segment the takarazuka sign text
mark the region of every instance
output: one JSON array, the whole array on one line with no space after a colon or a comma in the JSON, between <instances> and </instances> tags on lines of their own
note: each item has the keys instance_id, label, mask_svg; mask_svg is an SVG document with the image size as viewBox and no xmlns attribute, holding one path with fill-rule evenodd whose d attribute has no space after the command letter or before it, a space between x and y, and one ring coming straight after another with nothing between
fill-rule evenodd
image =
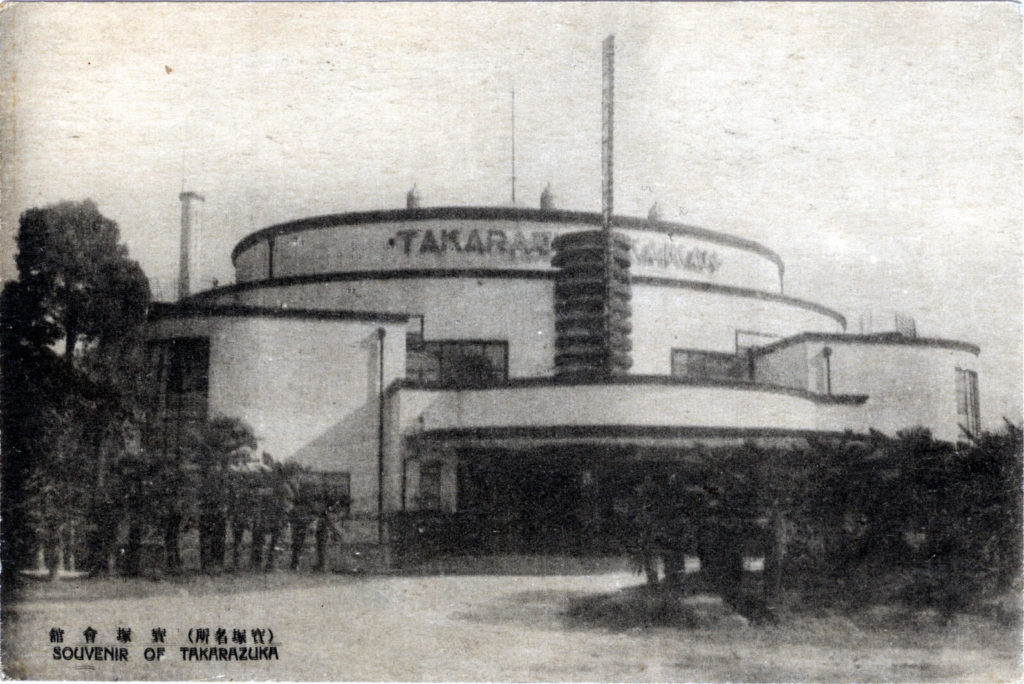
<instances>
[{"instance_id":1,"label":"takarazuka sign text","mask_svg":"<svg viewBox=\"0 0 1024 684\"><path fill-rule=\"evenodd\" d=\"M500 229L473 229L466 231L458 229L397 230L387 241L387 248L413 258L447 253L502 257L513 263L550 263L554 233L550 231L508 231ZM634 266L670 268L713 274L722 266L722 260L717 252L677 243L668 239L641 239L629 237Z\"/></svg>"}]
</instances>

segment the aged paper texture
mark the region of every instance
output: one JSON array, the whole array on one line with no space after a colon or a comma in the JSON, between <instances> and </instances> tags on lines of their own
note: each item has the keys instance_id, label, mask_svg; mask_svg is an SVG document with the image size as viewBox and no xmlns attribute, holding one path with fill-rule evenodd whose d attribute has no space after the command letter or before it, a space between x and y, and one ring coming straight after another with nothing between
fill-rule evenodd
<instances>
[{"instance_id":1,"label":"aged paper texture","mask_svg":"<svg viewBox=\"0 0 1024 684\"><path fill-rule=\"evenodd\" d=\"M1018 3L8 3L0 6L0 254L2 258L2 663L4 676L39 680L828 681L1020 680L1021 674L1021 17Z\"/></svg>"}]
</instances>

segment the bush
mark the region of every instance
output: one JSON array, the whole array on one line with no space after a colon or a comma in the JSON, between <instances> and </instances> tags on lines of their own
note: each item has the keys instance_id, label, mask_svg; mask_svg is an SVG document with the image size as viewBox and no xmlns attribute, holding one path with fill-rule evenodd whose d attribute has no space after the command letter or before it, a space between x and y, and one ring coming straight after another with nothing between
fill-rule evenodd
<instances>
[{"instance_id":1,"label":"bush","mask_svg":"<svg viewBox=\"0 0 1024 684\"><path fill-rule=\"evenodd\" d=\"M979 434L957 445L935 441L926 429L902 431L893 439L880 434L831 440L811 440L805 445L771 448L752 445L699 449L689 466L663 463L660 471L633 489L625 524L621 526L623 546L652 585L670 589L675 575L670 571L662 581L653 570L661 556L668 570L683 552L700 555L712 587L728 600L738 595L736 572L730 572L742 552L766 555L765 588L770 596L785 588L817 591L834 601L901 601L911 607L935 608L946 617L987 595L1005 590L1020 575L1022 558L1022 429L1008 422L1003 432Z\"/></svg>"}]
</instances>

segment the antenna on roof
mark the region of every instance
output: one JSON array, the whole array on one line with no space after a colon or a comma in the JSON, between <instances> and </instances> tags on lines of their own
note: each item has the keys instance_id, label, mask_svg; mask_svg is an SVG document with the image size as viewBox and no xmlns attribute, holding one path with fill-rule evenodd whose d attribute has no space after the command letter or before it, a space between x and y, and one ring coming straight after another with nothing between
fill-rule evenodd
<instances>
[{"instance_id":1,"label":"antenna on roof","mask_svg":"<svg viewBox=\"0 0 1024 684\"><path fill-rule=\"evenodd\" d=\"M515 145L515 90L513 84L511 88L511 179L511 203L514 208L516 204L516 168Z\"/></svg>"},{"instance_id":2,"label":"antenna on roof","mask_svg":"<svg viewBox=\"0 0 1024 684\"><path fill-rule=\"evenodd\" d=\"M614 35L610 35L603 41L602 75L602 207L603 265L603 274L605 291L603 325L605 352L605 372L610 374L614 366L611 339L614 314L611 307L612 295L612 235L613 189L613 132L614 76Z\"/></svg>"}]
</instances>

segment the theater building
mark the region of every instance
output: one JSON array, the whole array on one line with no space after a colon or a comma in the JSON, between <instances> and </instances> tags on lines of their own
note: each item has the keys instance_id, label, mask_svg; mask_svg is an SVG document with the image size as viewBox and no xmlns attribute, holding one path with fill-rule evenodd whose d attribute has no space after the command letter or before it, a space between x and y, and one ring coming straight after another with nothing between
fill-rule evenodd
<instances>
[{"instance_id":1,"label":"theater building","mask_svg":"<svg viewBox=\"0 0 1024 684\"><path fill-rule=\"evenodd\" d=\"M616 493L630 486L645 463L691 459L702 445L791 442L812 436L927 427L939 439L953 441L978 426L977 347L967 342L917 337L912 330L868 334L848 332L846 318L834 309L784 294L784 263L776 253L758 242L657 218L614 217L611 224L628 257L626 347L631 367L604 377L566 373L566 311L559 302L559 236L601 229L601 215L552 208L468 207L421 208L413 195L406 208L306 218L265 228L243 238L231 253L237 282L154 306L148 330L151 363L158 372L162 425L170 434L189 422L219 415L242 417L255 428L263 449L279 460L295 460L317 470L348 474L352 503L346 534L354 541L386 541L389 521L400 511L434 511L466 522L466 538L484 529L511 550L572 547L580 506L614 507ZM182 223L194 220L197 195L185 193Z\"/></svg>"}]
</instances>

